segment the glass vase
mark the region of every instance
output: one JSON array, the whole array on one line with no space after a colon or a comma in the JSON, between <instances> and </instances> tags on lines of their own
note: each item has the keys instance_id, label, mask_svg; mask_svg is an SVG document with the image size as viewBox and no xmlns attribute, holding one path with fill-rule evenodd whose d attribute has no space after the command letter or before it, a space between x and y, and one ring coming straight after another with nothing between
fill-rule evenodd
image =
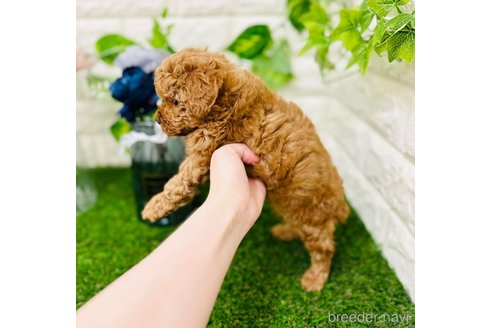
<instances>
[{"instance_id":1,"label":"glass vase","mask_svg":"<svg viewBox=\"0 0 492 328\"><path fill-rule=\"evenodd\" d=\"M131 149L132 171L133 184L135 196L138 218L142 220L141 213L146 203L156 194L162 192L164 186L170 178L174 176L178 171L179 166L185 157L185 148L183 139L180 137L169 137L165 143L155 143L151 141L139 141L132 145ZM198 200L194 199L190 204L178 209L166 216L153 223L153 225L162 226L176 225L183 221L195 208L199 206ZM155 123L150 121L142 121L133 123L133 130L150 135L156 134L155 127Z\"/></svg>"}]
</instances>

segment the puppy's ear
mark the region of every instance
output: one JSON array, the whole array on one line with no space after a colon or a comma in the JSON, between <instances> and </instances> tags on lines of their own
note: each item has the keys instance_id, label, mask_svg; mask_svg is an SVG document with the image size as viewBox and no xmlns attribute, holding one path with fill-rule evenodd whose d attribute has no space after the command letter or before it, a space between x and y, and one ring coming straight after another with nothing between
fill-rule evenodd
<instances>
[{"instance_id":1,"label":"puppy's ear","mask_svg":"<svg viewBox=\"0 0 492 328\"><path fill-rule=\"evenodd\" d=\"M208 113L217 100L218 95L223 83L223 73L219 70L207 70L206 72L200 69L196 69L187 75L181 90L184 94L183 95L186 99L185 103L189 114L198 117L203 117L208 114Z\"/></svg>"}]
</instances>

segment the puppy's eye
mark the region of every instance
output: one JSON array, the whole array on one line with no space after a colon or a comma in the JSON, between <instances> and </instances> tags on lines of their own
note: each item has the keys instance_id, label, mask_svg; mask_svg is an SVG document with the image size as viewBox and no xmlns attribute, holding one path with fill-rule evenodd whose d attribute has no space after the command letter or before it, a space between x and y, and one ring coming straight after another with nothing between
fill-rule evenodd
<instances>
[{"instance_id":1,"label":"puppy's eye","mask_svg":"<svg viewBox=\"0 0 492 328\"><path fill-rule=\"evenodd\" d=\"M172 101L171 101L174 106L177 106L179 103L180 102L176 99L172 99Z\"/></svg>"}]
</instances>

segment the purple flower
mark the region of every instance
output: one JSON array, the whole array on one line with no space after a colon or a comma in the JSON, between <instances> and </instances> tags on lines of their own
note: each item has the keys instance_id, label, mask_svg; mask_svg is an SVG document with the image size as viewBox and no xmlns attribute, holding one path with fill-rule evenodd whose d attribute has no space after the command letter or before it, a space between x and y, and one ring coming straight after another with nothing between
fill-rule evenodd
<instances>
[{"instance_id":1,"label":"purple flower","mask_svg":"<svg viewBox=\"0 0 492 328\"><path fill-rule=\"evenodd\" d=\"M115 60L115 64L123 70L129 67L138 67L142 69L145 73L150 73L154 71L169 54L165 51L156 49L146 49L139 46L128 46Z\"/></svg>"}]
</instances>

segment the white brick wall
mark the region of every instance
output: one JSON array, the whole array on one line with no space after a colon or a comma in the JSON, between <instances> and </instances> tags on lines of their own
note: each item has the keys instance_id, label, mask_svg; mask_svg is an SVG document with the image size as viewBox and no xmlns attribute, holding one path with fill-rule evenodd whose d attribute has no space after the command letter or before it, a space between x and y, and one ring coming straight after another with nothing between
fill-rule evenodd
<instances>
[{"instance_id":1,"label":"white brick wall","mask_svg":"<svg viewBox=\"0 0 492 328\"><path fill-rule=\"evenodd\" d=\"M353 70L329 73L324 80L320 77L318 67L310 55L302 57L293 56L293 68L296 78L290 85L280 91L283 96L298 103L315 123L324 144L330 152L343 177L348 197L408 292L414 299L414 65L399 63L388 63L374 54L366 76L362 76ZM143 43L149 37L152 24L151 17L158 16L167 4L170 10L169 22L175 24L171 40L173 46L178 50L190 46L207 46L212 50L222 50L246 27L253 24L265 23L274 29L274 34L287 35L295 54L303 45L301 37L285 22L284 0L210 0L205 2L197 0L182 1L130 0L77 0L77 44L87 53L93 53L95 40L107 33L120 33ZM85 75L89 72L79 72L77 83L77 126L79 163L90 166L125 166L129 164L128 154L118 155L118 146L109 133L109 127L114 121L119 104L106 97L95 97L89 91L85 82ZM118 75L119 71L104 64L99 63L90 69L93 73L114 77ZM342 61L347 59L341 57L335 52L336 57Z\"/></svg>"}]
</instances>

